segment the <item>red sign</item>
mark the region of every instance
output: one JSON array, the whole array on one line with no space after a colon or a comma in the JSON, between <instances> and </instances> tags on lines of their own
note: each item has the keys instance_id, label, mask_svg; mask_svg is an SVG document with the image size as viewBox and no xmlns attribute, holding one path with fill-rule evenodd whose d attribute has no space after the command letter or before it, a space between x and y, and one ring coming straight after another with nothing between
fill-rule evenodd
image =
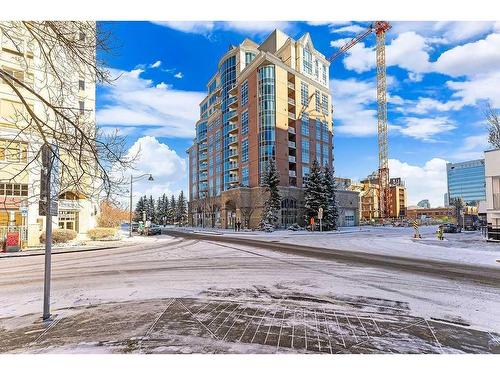
<instances>
[{"instance_id":1,"label":"red sign","mask_svg":"<svg viewBox=\"0 0 500 375\"><path fill-rule=\"evenodd\" d=\"M19 249L19 241L20 235L19 237L19 232L8 232L6 236L6 250L7 252L12 251L18 251Z\"/></svg>"}]
</instances>

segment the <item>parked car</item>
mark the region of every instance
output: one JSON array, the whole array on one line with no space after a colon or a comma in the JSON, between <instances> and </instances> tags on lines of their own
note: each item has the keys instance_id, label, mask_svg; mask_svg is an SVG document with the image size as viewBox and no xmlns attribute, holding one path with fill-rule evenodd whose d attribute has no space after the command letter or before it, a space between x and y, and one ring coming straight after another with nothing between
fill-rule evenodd
<instances>
[{"instance_id":1,"label":"parked car","mask_svg":"<svg viewBox=\"0 0 500 375\"><path fill-rule=\"evenodd\" d=\"M442 228L444 233L460 233L461 231L461 227L455 224L450 223L446 223L439 226L441 228Z\"/></svg>"},{"instance_id":2,"label":"parked car","mask_svg":"<svg viewBox=\"0 0 500 375\"><path fill-rule=\"evenodd\" d=\"M147 235L157 235L161 234L161 226L160 226L156 224L152 224L148 229L147 227L147 232L146 230Z\"/></svg>"},{"instance_id":3,"label":"parked car","mask_svg":"<svg viewBox=\"0 0 500 375\"><path fill-rule=\"evenodd\" d=\"M288 230L295 231L299 231L304 229L299 225L296 223L293 224L288 227Z\"/></svg>"}]
</instances>

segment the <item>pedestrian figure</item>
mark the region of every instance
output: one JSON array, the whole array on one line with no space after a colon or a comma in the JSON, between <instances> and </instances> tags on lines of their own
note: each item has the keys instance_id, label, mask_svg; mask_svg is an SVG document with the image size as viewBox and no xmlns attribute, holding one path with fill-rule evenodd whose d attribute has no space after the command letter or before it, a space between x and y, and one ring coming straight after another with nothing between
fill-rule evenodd
<instances>
[{"instance_id":1,"label":"pedestrian figure","mask_svg":"<svg viewBox=\"0 0 500 375\"><path fill-rule=\"evenodd\" d=\"M241 227L241 221L238 219L236 223L237 231L240 231Z\"/></svg>"}]
</instances>

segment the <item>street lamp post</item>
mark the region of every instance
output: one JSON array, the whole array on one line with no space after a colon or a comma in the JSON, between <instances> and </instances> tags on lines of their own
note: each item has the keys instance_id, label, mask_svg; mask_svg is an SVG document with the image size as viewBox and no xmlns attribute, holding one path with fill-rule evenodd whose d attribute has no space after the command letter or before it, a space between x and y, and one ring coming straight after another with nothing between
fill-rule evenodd
<instances>
[{"instance_id":1,"label":"street lamp post","mask_svg":"<svg viewBox=\"0 0 500 375\"><path fill-rule=\"evenodd\" d=\"M138 180L144 177L149 176L148 181L152 181L154 180L152 174L148 173L147 173L140 176L136 176L130 175L130 191L129 212L129 237L132 237L132 200L133 182Z\"/></svg>"}]
</instances>

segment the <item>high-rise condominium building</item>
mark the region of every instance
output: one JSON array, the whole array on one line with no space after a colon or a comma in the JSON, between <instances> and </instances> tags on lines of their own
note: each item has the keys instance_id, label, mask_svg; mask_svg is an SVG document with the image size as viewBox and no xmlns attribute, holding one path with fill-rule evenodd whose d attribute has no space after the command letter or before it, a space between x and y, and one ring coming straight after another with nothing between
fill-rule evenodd
<instances>
[{"instance_id":1,"label":"high-rise condominium building","mask_svg":"<svg viewBox=\"0 0 500 375\"><path fill-rule=\"evenodd\" d=\"M45 228L45 218L39 210L42 165L40 152L42 144L40 133L29 130L28 124L30 116L21 100L10 86L0 78L0 239L4 238L7 232L18 232L22 246L37 245L41 234ZM31 42L28 34L23 38L23 31L19 30L18 39L4 34L0 31L0 67L22 82L34 88L37 93L44 94L45 90L57 88L48 85L55 81L46 76L40 68L45 62L35 43ZM57 215L52 216L54 228L72 229L81 234L86 233L88 229L94 227L98 207L96 200L80 190L64 189L60 191ZM63 105L74 108L88 124L95 124L95 77L76 72L74 76L63 77L74 87L73 94L65 97ZM18 89L22 92L28 106L41 118L48 112L42 101L19 85ZM60 159L65 161L65 153L61 150ZM46 121L54 121L48 117ZM86 36L78 35L81 39ZM57 63L64 64L64 60ZM28 130L19 131L24 128Z\"/></svg>"},{"instance_id":2,"label":"high-rise condominium building","mask_svg":"<svg viewBox=\"0 0 500 375\"><path fill-rule=\"evenodd\" d=\"M281 224L303 223L303 187L312 163L315 159L322 165L332 165L332 105L329 87L329 63L323 54L316 50L308 33L296 40L276 29L261 45L246 38L239 46L231 46L226 54L220 59L217 71L207 84L207 95L200 105L200 118L196 125L196 137L192 146L188 150L190 162L190 220L193 225L232 227L237 219L245 226L255 227L260 219L262 204L262 190L259 186L270 159L275 159L280 179L280 188L282 197Z\"/></svg>"},{"instance_id":3,"label":"high-rise condominium building","mask_svg":"<svg viewBox=\"0 0 500 375\"><path fill-rule=\"evenodd\" d=\"M447 176L448 200L456 198L462 198L465 203L470 203L482 201L486 200L485 177L485 163L484 159L480 159L457 163L447 163Z\"/></svg>"}]
</instances>

